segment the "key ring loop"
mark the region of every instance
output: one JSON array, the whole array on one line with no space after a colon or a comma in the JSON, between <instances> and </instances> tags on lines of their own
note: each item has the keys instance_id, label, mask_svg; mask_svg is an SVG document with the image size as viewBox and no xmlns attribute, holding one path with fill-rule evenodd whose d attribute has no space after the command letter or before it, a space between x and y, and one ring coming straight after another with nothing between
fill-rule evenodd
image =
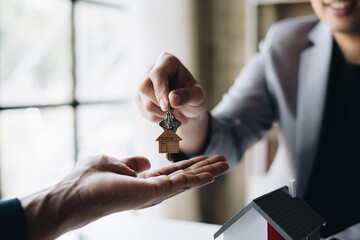
<instances>
[{"instance_id":1,"label":"key ring loop","mask_svg":"<svg viewBox=\"0 0 360 240\"><path fill-rule=\"evenodd\" d=\"M169 97L168 99L168 111L172 112L171 111L171 107Z\"/></svg>"}]
</instances>

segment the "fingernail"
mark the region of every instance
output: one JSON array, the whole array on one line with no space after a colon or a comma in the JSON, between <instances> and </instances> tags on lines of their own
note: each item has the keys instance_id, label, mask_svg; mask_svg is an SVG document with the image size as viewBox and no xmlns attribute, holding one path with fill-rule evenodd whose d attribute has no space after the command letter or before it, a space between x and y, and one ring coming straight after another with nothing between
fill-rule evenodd
<instances>
[{"instance_id":1,"label":"fingernail","mask_svg":"<svg viewBox=\"0 0 360 240\"><path fill-rule=\"evenodd\" d=\"M180 105L182 100L180 95L176 94L174 94L175 102L176 105Z\"/></svg>"},{"instance_id":2,"label":"fingernail","mask_svg":"<svg viewBox=\"0 0 360 240\"><path fill-rule=\"evenodd\" d=\"M159 103L162 110L162 111L166 111L166 105L164 99L160 99L160 102Z\"/></svg>"}]
</instances>

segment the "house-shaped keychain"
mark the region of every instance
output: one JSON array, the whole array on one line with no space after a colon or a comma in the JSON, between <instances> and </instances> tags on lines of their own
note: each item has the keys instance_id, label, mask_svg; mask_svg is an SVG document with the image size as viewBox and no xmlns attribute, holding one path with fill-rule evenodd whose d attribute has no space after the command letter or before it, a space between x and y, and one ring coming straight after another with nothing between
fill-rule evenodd
<instances>
[{"instance_id":1,"label":"house-shaped keychain","mask_svg":"<svg viewBox=\"0 0 360 240\"><path fill-rule=\"evenodd\" d=\"M155 140L158 141L159 141L159 153L179 153L179 141L183 140L174 132L174 131L166 129L164 129L164 132Z\"/></svg>"},{"instance_id":2,"label":"house-shaped keychain","mask_svg":"<svg viewBox=\"0 0 360 240\"><path fill-rule=\"evenodd\" d=\"M214 235L214 239L219 240L236 240L240 239L253 240L320 240L320 227L325 224L325 220L300 198L296 196L296 186L294 181L290 181L289 187L285 186L255 199L220 228Z\"/></svg>"},{"instance_id":3,"label":"house-shaped keychain","mask_svg":"<svg viewBox=\"0 0 360 240\"><path fill-rule=\"evenodd\" d=\"M164 130L164 132L155 140L160 142L159 143L159 153L167 153L167 156L166 156L168 160L173 161L174 159L174 154L179 153L179 143L182 139L176 134L177 129L181 126L181 122L175 118L175 117L171 112L172 107L171 109L170 103L165 117L159 124Z\"/></svg>"}]
</instances>

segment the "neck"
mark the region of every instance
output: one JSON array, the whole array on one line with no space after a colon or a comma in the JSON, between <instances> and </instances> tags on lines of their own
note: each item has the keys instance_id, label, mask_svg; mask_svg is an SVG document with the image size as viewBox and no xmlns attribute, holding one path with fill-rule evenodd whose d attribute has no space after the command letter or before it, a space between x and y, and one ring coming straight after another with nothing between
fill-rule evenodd
<instances>
[{"instance_id":1,"label":"neck","mask_svg":"<svg viewBox=\"0 0 360 240\"><path fill-rule=\"evenodd\" d=\"M360 64L360 33L359 35L343 33L338 32L334 32L333 35L338 45L346 60L350 63L356 64Z\"/></svg>"}]
</instances>

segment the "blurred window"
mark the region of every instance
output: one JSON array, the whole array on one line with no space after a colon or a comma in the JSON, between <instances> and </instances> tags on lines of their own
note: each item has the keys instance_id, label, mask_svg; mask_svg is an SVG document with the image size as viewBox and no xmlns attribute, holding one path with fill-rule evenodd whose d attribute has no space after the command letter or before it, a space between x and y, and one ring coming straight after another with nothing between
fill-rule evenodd
<instances>
[{"instance_id":1,"label":"blurred window","mask_svg":"<svg viewBox=\"0 0 360 240\"><path fill-rule=\"evenodd\" d=\"M128 36L129 17L126 8L126 1L84 0L6 0L0 2L0 158L1 198L19 197L55 184L71 171L76 160L86 156L105 152L115 156L127 156L134 153L130 145L130 117L127 113L130 107L132 85L128 83L130 71L129 51L131 43Z\"/></svg>"}]
</instances>

